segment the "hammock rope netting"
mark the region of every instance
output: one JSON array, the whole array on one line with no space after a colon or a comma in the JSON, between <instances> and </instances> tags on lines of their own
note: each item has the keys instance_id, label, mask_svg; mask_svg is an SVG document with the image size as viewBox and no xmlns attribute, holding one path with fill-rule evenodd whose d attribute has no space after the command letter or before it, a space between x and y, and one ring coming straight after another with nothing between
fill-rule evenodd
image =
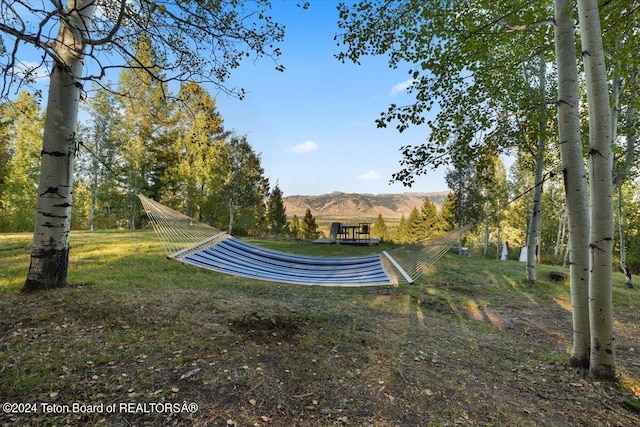
<instances>
[{"instance_id":1,"label":"hammock rope netting","mask_svg":"<svg viewBox=\"0 0 640 427\"><path fill-rule=\"evenodd\" d=\"M412 283L457 243L462 235L472 228L473 224L446 233L421 244L407 245L374 255L343 257L328 257L301 255L269 249L248 243L172 209L144 196L138 195L144 208L169 257L188 264L231 275L274 282L308 285L337 286L361 286L394 285Z\"/></svg>"}]
</instances>

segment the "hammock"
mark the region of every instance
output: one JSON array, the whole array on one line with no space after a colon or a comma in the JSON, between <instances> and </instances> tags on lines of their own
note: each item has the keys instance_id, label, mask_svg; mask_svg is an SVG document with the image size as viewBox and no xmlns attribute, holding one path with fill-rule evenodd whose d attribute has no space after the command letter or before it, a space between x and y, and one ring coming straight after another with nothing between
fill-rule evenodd
<instances>
[{"instance_id":1,"label":"hammock","mask_svg":"<svg viewBox=\"0 0 640 427\"><path fill-rule=\"evenodd\" d=\"M226 274L260 280L290 284L332 286L368 286L410 284L416 281L428 266L433 264L453 246L463 234L472 228L472 224L439 236L425 244L410 245L373 255L344 257L326 257L299 255L265 248L250 244L208 225L191 218L142 195L138 195L150 220L170 259L175 259L184 263Z\"/></svg>"}]
</instances>

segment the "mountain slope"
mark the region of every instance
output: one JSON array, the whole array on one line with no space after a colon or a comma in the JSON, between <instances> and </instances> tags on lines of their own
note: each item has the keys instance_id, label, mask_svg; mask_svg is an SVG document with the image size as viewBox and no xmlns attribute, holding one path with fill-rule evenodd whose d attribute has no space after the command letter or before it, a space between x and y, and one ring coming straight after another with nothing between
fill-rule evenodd
<instances>
[{"instance_id":1,"label":"mountain slope","mask_svg":"<svg viewBox=\"0 0 640 427\"><path fill-rule=\"evenodd\" d=\"M313 216L319 218L326 217L375 218L380 214L385 218L394 218L399 219L403 214L406 218L414 207L420 209L427 196L439 209L449 191L428 193L375 194L353 194L337 192L313 196L296 195L282 198L286 209L287 216L291 217L295 214L299 217L304 216L306 209L310 209Z\"/></svg>"}]
</instances>

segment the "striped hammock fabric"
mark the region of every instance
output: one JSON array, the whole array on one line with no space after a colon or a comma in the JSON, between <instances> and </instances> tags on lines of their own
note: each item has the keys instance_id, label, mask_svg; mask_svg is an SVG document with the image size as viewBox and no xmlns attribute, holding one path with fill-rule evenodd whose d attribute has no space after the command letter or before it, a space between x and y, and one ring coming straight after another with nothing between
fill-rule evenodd
<instances>
[{"instance_id":1,"label":"striped hammock fabric","mask_svg":"<svg viewBox=\"0 0 640 427\"><path fill-rule=\"evenodd\" d=\"M255 246L233 237L229 237L214 244L180 257L179 260L185 263L223 273L254 279L293 284L332 286L362 286L385 285L393 284L382 264L380 255L353 257L325 257L305 256L267 249Z\"/></svg>"}]
</instances>

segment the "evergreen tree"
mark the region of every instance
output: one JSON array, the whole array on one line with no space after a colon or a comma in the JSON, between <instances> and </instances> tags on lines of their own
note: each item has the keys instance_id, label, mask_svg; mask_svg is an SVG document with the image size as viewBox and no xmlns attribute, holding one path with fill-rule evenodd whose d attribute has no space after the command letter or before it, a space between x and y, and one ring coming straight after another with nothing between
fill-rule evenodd
<instances>
[{"instance_id":1,"label":"evergreen tree","mask_svg":"<svg viewBox=\"0 0 640 427\"><path fill-rule=\"evenodd\" d=\"M384 219L380 213L372 227L371 233L372 237L378 238L382 241L387 241L389 238L389 232L386 224Z\"/></svg>"},{"instance_id":2,"label":"evergreen tree","mask_svg":"<svg viewBox=\"0 0 640 427\"><path fill-rule=\"evenodd\" d=\"M302 236L302 232L300 223L299 219L296 214L291 218L291 222L289 228L289 233L291 237L297 238L301 238Z\"/></svg>"},{"instance_id":3,"label":"evergreen tree","mask_svg":"<svg viewBox=\"0 0 640 427\"><path fill-rule=\"evenodd\" d=\"M441 215L444 225L444 231L452 231L458 227L457 216L457 204L456 197L454 192L449 192L446 197L441 208Z\"/></svg>"},{"instance_id":4,"label":"evergreen tree","mask_svg":"<svg viewBox=\"0 0 640 427\"><path fill-rule=\"evenodd\" d=\"M172 148L174 137L167 135L174 103L169 102L168 90L162 80L158 59L150 40L141 36L136 47L136 62L122 71L118 89L120 93L127 93L127 97L120 99L123 123L123 130L120 142L120 154L124 160L123 181L128 184L130 209L129 228L136 228L144 216L138 209L139 202L135 194L141 193L155 199L160 199L159 195L163 185L162 180L170 162L169 158L174 155Z\"/></svg>"},{"instance_id":5,"label":"evergreen tree","mask_svg":"<svg viewBox=\"0 0 640 427\"><path fill-rule=\"evenodd\" d=\"M420 212L423 223L423 229L421 239L421 241L431 238L440 234L445 230L445 224L439 213L435 204L426 196Z\"/></svg>"},{"instance_id":6,"label":"evergreen tree","mask_svg":"<svg viewBox=\"0 0 640 427\"><path fill-rule=\"evenodd\" d=\"M407 220L408 229L408 233L406 236L406 241L410 243L415 243L424 241L425 237L424 219L419 210L415 206L411 211Z\"/></svg>"},{"instance_id":7,"label":"evergreen tree","mask_svg":"<svg viewBox=\"0 0 640 427\"><path fill-rule=\"evenodd\" d=\"M398 243L407 243L411 241L411 231L409 221L405 217L403 213L400 220L399 224L394 234L394 240ZM417 208L416 211L417 213Z\"/></svg>"},{"instance_id":8,"label":"evergreen tree","mask_svg":"<svg viewBox=\"0 0 640 427\"><path fill-rule=\"evenodd\" d=\"M311 213L310 209L308 207L305 214L301 224L302 237L305 239L315 239L319 237L318 227L315 219Z\"/></svg>"},{"instance_id":9,"label":"evergreen tree","mask_svg":"<svg viewBox=\"0 0 640 427\"><path fill-rule=\"evenodd\" d=\"M232 135L228 143L223 146L221 151L220 174L223 183L220 187L220 195L227 208L228 228L230 234L236 226L242 233L264 231L259 229L266 210L264 203L269 191L269 182L264 176L264 171L261 165L260 156L254 152L246 137Z\"/></svg>"},{"instance_id":10,"label":"evergreen tree","mask_svg":"<svg viewBox=\"0 0 640 427\"><path fill-rule=\"evenodd\" d=\"M173 147L174 158L168 168L161 199L168 205L180 210L190 216L202 221L209 215L208 221L213 221L212 215L215 211L213 206L223 183L223 179L220 175L222 166L219 165L226 141L227 134L222 126L223 120L216 108L215 98L208 93L203 87L195 83L186 83L181 85L178 97L180 107L176 113L177 125L177 133Z\"/></svg>"},{"instance_id":11,"label":"evergreen tree","mask_svg":"<svg viewBox=\"0 0 640 427\"><path fill-rule=\"evenodd\" d=\"M276 182L276 185L270 194L267 203L267 214L269 231L275 235L282 235L288 233L288 226L285 206L283 200L283 193Z\"/></svg>"},{"instance_id":12,"label":"evergreen tree","mask_svg":"<svg viewBox=\"0 0 640 427\"><path fill-rule=\"evenodd\" d=\"M10 130L11 120L7 119L7 111L11 104L2 103L0 106L0 231L4 231L8 229L8 219L5 214L6 210L6 203L4 199L5 189L9 172L8 167L12 154L10 150Z\"/></svg>"},{"instance_id":13,"label":"evergreen tree","mask_svg":"<svg viewBox=\"0 0 640 427\"><path fill-rule=\"evenodd\" d=\"M42 147L42 135L44 124L44 118L40 111L40 106L37 99L24 90L15 102L7 105L5 120L9 123L8 132L11 142L10 151L12 155L10 160L6 166L7 172L2 196L5 227L6 231L27 231L32 229L34 225L34 213L36 206L36 197L34 190L38 184L40 169L40 159Z\"/></svg>"}]
</instances>

